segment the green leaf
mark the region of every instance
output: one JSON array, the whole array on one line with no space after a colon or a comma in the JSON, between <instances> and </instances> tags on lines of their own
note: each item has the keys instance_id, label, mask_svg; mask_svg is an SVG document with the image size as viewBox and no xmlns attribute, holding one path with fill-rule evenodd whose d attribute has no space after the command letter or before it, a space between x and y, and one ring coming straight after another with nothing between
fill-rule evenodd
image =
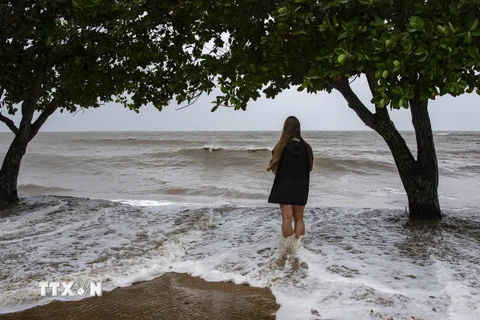
<instances>
[{"instance_id":1,"label":"green leaf","mask_svg":"<svg viewBox=\"0 0 480 320\"><path fill-rule=\"evenodd\" d=\"M412 28L416 31L417 30L423 30L425 27L423 20L419 17L417 16L413 16L411 19L409 24L411 28Z\"/></svg>"},{"instance_id":2,"label":"green leaf","mask_svg":"<svg viewBox=\"0 0 480 320\"><path fill-rule=\"evenodd\" d=\"M346 54L341 54L337 57L339 58L337 59L340 64L344 64L347 57Z\"/></svg>"},{"instance_id":3,"label":"green leaf","mask_svg":"<svg viewBox=\"0 0 480 320\"><path fill-rule=\"evenodd\" d=\"M285 15L288 13L288 9L285 7L281 7L277 10L278 12L278 13L280 16Z\"/></svg>"},{"instance_id":4,"label":"green leaf","mask_svg":"<svg viewBox=\"0 0 480 320\"><path fill-rule=\"evenodd\" d=\"M450 29L454 34L456 31L456 29L455 28L449 20L448 24Z\"/></svg>"},{"instance_id":5,"label":"green leaf","mask_svg":"<svg viewBox=\"0 0 480 320\"><path fill-rule=\"evenodd\" d=\"M464 37L464 42L468 44L472 43L472 36L470 31L468 31L466 35Z\"/></svg>"},{"instance_id":6,"label":"green leaf","mask_svg":"<svg viewBox=\"0 0 480 320\"><path fill-rule=\"evenodd\" d=\"M421 63L426 61L427 57L427 55L425 55L417 59L418 62Z\"/></svg>"},{"instance_id":7,"label":"green leaf","mask_svg":"<svg viewBox=\"0 0 480 320\"><path fill-rule=\"evenodd\" d=\"M301 35L306 34L308 33L304 30L296 30L290 33L293 35Z\"/></svg>"},{"instance_id":8,"label":"green leaf","mask_svg":"<svg viewBox=\"0 0 480 320\"><path fill-rule=\"evenodd\" d=\"M466 81L462 80L458 81L456 84L459 88L464 89L468 86L468 83Z\"/></svg>"},{"instance_id":9,"label":"green leaf","mask_svg":"<svg viewBox=\"0 0 480 320\"><path fill-rule=\"evenodd\" d=\"M379 104L379 106L383 108L386 107L386 106L388 102L388 100L384 98L382 98Z\"/></svg>"},{"instance_id":10,"label":"green leaf","mask_svg":"<svg viewBox=\"0 0 480 320\"><path fill-rule=\"evenodd\" d=\"M394 67L394 71L398 71L401 67L401 65L400 61L396 60L395 59L393 63Z\"/></svg>"},{"instance_id":11,"label":"green leaf","mask_svg":"<svg viewBox=\"0 0 480 320\"><path fill-rule=\"evenodd\" d=\"M476 20L470 21L468 23L470 32L471 31L472 31L476 29L478 27L479 23L479 19L474 19Z\"/></svg>"},{"instance_id":12,"label":"green leaf","mask_svg":"<svg viewBox=\"0 0 480 320\"><path fill-rule=\"evenodd\" d=\"M373 97L370 101L372 104L376 105L380 105L383 99L382 95L377 95Z\"/></svg>"},{"instance_id":13,"label":"green leaf","mask_svg":"<svg viewBox=\"0 0 480 320\"><path fill-rule=\"evenodd\" d=\"M468 47L468 54L473 58L477 58L479 54L479 48L476 46L472 46Z\"/></svg>"}]
</instances>

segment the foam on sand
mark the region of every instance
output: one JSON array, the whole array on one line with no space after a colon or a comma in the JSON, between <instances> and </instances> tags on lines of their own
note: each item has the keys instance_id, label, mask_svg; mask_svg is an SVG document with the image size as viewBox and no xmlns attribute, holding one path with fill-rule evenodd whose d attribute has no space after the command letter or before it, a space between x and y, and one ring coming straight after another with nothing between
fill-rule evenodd
<instances>
[{"instance_id":1,"label":"foam on sand","mask_svg":"<svg viewBox=\"0 0 480 320\"><path fill-rule=\"evenodd\" d=\"M141 281L150 280L171 272L181 272L210 281L243 284L271 289L281 307L277 313L277 319L412 319L447 319L451 320L478 319L480 303L480 268L478 261L480 254L480 218L476 211L461 210L446 212L442 222L419 225L407 225L407 216L400 210L329 208L307 208L305 212L306 234L302 240L280 238L281 217L277 207L240 207L221 202L217 204L120 202L39 196L23 200L18 207L23 212L8 211L0 216L0 288L0 312L10 312L50 301L39 296L38 281L101 281L107 291Z\"/></svg>"}]
</instances>

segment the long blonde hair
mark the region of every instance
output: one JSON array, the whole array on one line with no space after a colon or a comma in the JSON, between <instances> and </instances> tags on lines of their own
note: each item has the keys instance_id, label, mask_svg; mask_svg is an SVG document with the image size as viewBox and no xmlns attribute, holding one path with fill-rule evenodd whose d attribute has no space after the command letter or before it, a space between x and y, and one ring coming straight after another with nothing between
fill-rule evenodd
<instances>
[{"instance_id":1,"label":"long blonde hair","mask_svg":"<svg viewBox=\"0 0 480 320\"><path fill-rule=\"evenodd\" d=\"M313 165L313 153L310 145L302 138L301 133L300 123L298 119L294 116L290 116L285 120L283 128L282 133L279 140L273 150L273 155L268 167L267 166L267 171L271 171L276 174L281 157L285 147L289 142L296 138L303 142L306 145L308 152L310 167L311 172Z\"/></svg>"}]
</instances>

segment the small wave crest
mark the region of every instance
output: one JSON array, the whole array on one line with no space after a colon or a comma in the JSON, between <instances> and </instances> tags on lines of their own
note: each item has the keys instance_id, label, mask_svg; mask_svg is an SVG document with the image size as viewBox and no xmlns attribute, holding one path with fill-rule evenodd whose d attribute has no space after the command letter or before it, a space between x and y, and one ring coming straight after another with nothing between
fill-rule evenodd
<instances>
[{"instance_id":1,"label":"small wave crest","mask_svg":"<svg viewBox=\"0 0 480 320\"><path fill-rule=\"evenodd\" d=\"M35 194L57 193L70 192L75 190L59 187L55 187L40 185L29 183L25 184L22 184L18 185L18 188L21 192Z\"/></svg>"},{"instance_id":2,"label":"small wave crest","mask_svg":"<svg viewBox=\"0 0 480 320\"><path fill-rule=\"evenodd\" d=\"M229 147L225 147L210 145L205 145L204 147L203 145L203 150L210 151L241 151L256 152L267 151L271 151L271 149L266 147L241 147L235 146Z\"/></svg>"},{"instance_id":3,"label":"small wave crest","mask_svg":"<svg viewBox=\"0 0 480 320\"><path fill-rule=\"evenodd\" d=\"M267 198L263 193L244 191L232 188L219 187L213 186L208 187L210 188L186 188L182 187L172 188L161 188L155 191L156 193L177 196L203 196L227 199L253 199L258 200Z\"/></svg>"},{"instance_id":4,"label":"small wave crest","mask_svg":"<svg viewBox=\"0 0 480 320\"><path fill-rule=\"evenodd\" d=\"M225 149L222 147L208 146L204 146L203 149L204 150L212 152L215 151L220 151Z\"/></svg>"}]
</instances>

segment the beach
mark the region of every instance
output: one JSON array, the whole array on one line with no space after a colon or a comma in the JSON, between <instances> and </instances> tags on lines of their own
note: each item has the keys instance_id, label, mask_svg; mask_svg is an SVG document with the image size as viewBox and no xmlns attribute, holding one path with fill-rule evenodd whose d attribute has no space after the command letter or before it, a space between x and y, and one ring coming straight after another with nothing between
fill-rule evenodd
<instances>
[{"instance_id":1,"label":"beach","mask_svg":"<svg viewBox=\"0 0 480 320\"><path fill-rule=\"evenodd\" d=\"M81 317L99 318L91 312L122 313L126 319L148 318L147 312L159 314L172 310L174 319L212 317L223 312L233 312L224 319L266 317L281 320L327 319L344 320L395 319L480 320L480 200L477 195L480 182L478 133L435 133L439 156L440 182L439 190L443 219L435 223L411 224L405 211L406 197L388 149L378 137L368 132L306 132L305 137L312 145L315 159L309 198L305 212L306 235L299 241L285 241L281 235L279 207L266 202L274 176L265 170L278 132L202 132L88 133L41 133L32 142L24 159L19 179L20 203L0 208L0 314L4 317ZM46 282L102 283L103 297L78 294L54 297L50 288L42 297L40 284ZM0 135L0 145L8 145L8 135ZM409 144L414 136L405 133Z\"/></svg>"},{"instance_id":2,"label":"beach","mask_svg":"<svg viewBox=\"0 0 480 320\"><path fill-rule=\"evenodd\" d=\"M4 320L25 319L161 319L167 320L200 319L275 319L275 313L278 308L273 295L268 289L257 288L225 282L207 282L199 278L189 276L182 273L168 273L153 280L134 284L128 287L115 289L110 292L103 292L102 297L91 297L76 301L55 301L16 313L0 315L0 319Z\"/></svg>"}]
</instances>

